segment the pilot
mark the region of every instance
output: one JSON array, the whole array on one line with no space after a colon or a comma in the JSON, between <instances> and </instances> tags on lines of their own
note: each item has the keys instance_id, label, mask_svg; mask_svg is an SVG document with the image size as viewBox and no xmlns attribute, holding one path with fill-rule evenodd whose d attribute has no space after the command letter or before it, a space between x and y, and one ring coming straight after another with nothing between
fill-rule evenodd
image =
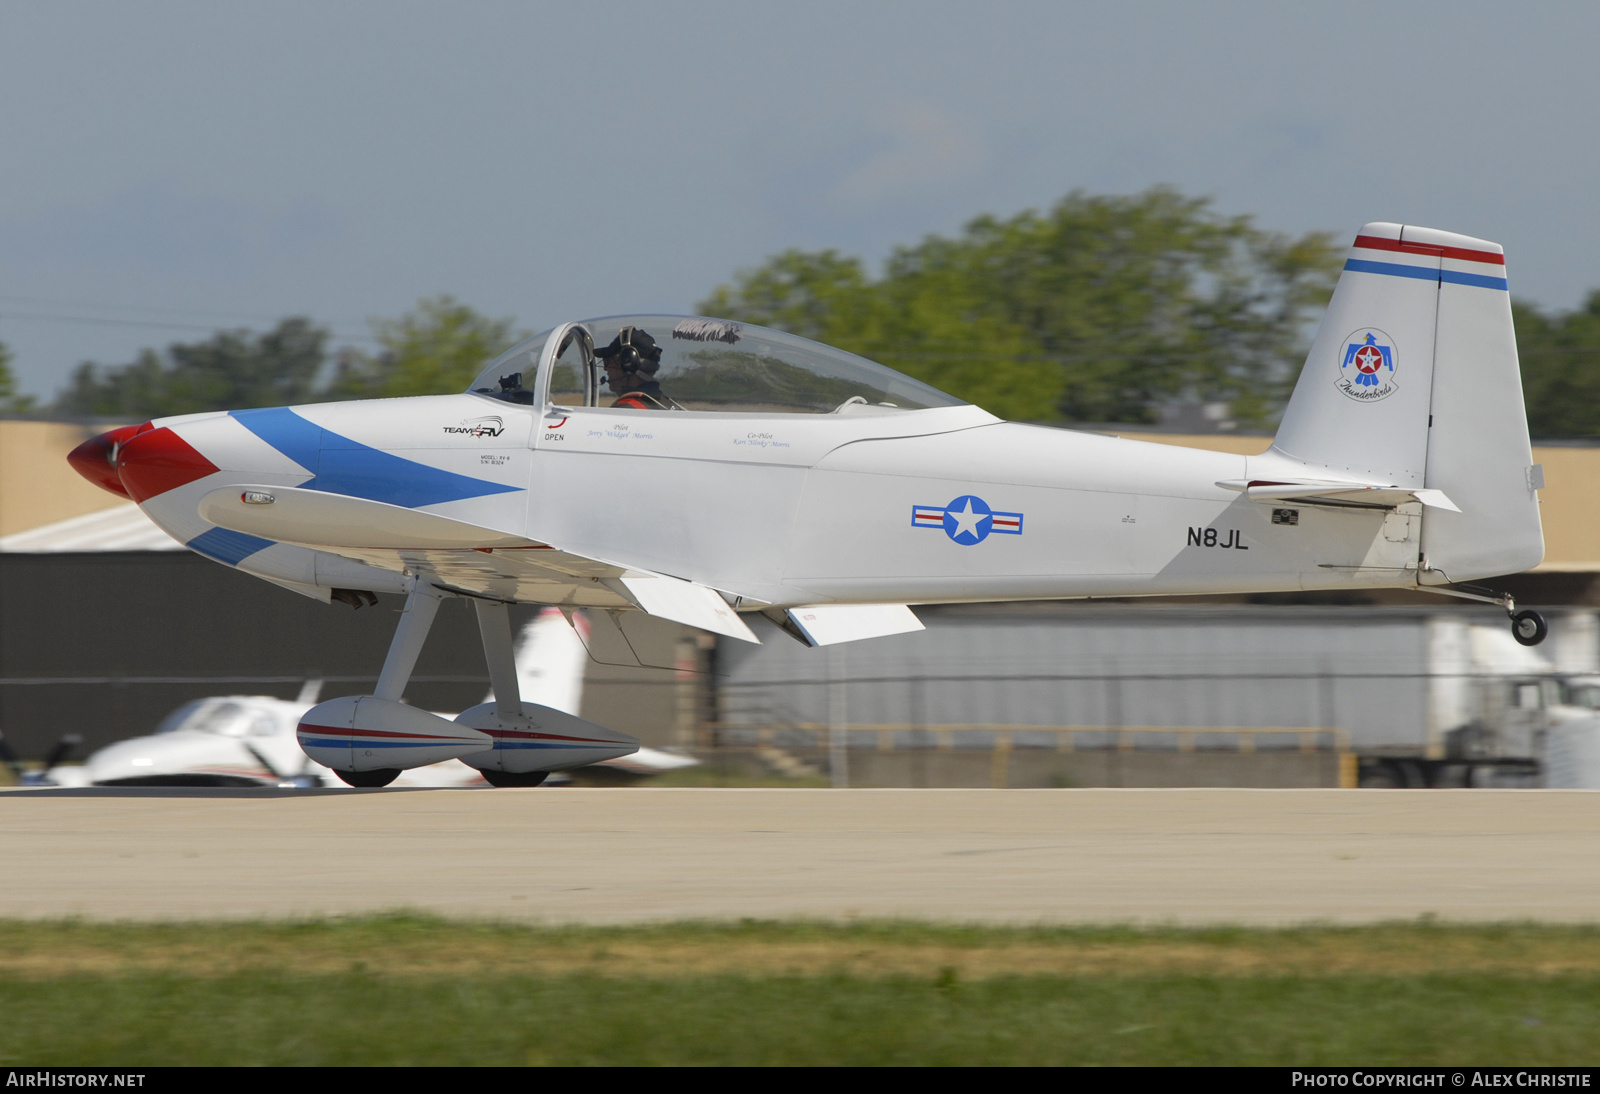
<instances>
[{"instance_id":1,"label":"pilot","mask_svg":"<svg viewBox=\"0 0 1600 1094\"><path fill-rule=\"evenodd\" d=\"M596 356L601 358L606 372L606 382L617 397L611 406L621 409L671 409L673 404L662 392L660 385L654 378L661 361L661 349L651 335L635 327L625 326L609 345L596 351Z\"/></svg>"}]
</instances>

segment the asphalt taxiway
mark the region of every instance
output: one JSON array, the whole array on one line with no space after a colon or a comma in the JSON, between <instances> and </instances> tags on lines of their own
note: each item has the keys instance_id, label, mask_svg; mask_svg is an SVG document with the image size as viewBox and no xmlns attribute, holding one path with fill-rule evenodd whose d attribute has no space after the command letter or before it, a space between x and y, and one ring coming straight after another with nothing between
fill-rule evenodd
<instances>
[{"instance_id":1,"label":"asphalt taxiway","mask_svg":"<svg viewBox=\"0 0 1600 1094\"><path fill-rule=\"evenodd\" d=\"M599 923L681 919L894 917L992 923L1356 923L1434 915L1447 921L1600 921L1600 792L1265 790L803 790L542 788L533 790L235 791L134 790L15 790L0 793L0 918L81 916L97 920L309 916L407 908L462 917Z\"/></svg>"}]
</instances>

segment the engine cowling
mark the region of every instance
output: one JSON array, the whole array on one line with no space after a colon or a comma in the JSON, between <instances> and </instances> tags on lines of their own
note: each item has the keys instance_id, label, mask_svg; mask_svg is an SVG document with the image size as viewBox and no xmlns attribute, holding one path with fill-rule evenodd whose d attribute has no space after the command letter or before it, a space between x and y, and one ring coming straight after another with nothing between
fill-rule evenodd
<instances>
[{"instance_id":1,"label":"engine cowling","mask_svg":"<svg viewBox=\"0 0 1600 1094\"><path fill-rule=\"evenodd\" d=\"M332 769L356 772L419 767L485 750L494 744L494 738L469 726L398 702L367 696L338 697L313 707L301 719L296 731L300 747L311 759Z\"/></svg>"},{"instance_id":2,"label":"engine cowling","mask_svg":"<svg viewBox=\"0 0 1600 1094\"><path fill-rule=\"evenodd\" d=\"M552 708L524 702L522 718L505 719L500 716L495 703L489 702L466 710L456 717L456 723L485 733L494 743L490 750L461 755L462 762L478 769L519 773L567 770L634 753L641 745L636 738Z\"/></svg>"}]
</instances>

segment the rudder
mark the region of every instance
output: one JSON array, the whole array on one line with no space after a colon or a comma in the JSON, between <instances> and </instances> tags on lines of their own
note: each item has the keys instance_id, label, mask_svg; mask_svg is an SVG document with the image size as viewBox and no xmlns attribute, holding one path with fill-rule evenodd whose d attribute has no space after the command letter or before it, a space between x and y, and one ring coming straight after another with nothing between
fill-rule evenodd
<instances>
[{"instance_id":1,"label":"rudder","mask_svg":"<svg viewBox=\"0 0 1600 1094\"><path fill-rule=\"evenodd\" d=\"M1543 545L1502 248L1497 244L1448 232L1389 223L1371 223L1359 232L1275 439L1272 454L1295 462L1309 476L1442 491L1461 512L1430 506L1422 523L1422 582L1465 581L1527 569L1543 559Z\"/></svg>"}]
</instances>

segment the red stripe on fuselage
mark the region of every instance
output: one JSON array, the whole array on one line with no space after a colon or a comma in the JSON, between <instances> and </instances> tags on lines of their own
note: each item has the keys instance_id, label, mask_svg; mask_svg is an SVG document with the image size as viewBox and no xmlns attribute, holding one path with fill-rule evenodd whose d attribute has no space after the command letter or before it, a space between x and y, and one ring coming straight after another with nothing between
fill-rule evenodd
<instances>
[{"instance_id":1,"label":"red stripe on fuselage","mask_svg":"<svg viewBox=\"0 0 1600 1094\"><path fill-rule=\"evenodd\" d=\"M1478 250L1364 236L1357 236L1354 246L1359 248L1448 258L1504 266L1504 254Z\"/></svg>"}]
</instances>

